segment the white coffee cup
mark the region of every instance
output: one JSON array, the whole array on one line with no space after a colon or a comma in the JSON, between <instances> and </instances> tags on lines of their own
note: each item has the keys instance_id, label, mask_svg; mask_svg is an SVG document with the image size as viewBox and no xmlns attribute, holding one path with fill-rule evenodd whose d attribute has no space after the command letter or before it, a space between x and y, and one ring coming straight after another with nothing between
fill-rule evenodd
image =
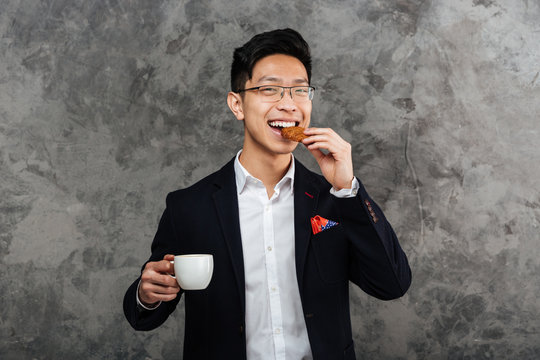
<instances>
[{"instance_id":1,"label":"white coffee cup","mask_svg":"<svg viewBox=\"0 0 540 360\"><path fill-rule=\"evenodd\" d=\"M182 290L201 290L206 288L209 284L211 280L213 272L213 256L210 254L188 254L184 255L178 255L174 257L174 265L175 277Z\"/></svg>"}]
</instances>

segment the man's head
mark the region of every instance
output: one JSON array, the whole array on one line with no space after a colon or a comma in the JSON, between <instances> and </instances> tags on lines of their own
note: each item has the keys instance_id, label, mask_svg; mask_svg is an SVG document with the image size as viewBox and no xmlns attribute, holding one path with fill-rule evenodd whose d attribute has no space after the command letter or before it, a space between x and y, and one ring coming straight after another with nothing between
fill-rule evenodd
<instances>
[{"instance_id":1,"label":"man's head","mask_svg":"<svg viewBox=\"0 0 540 360\"><path fill-rule=\"evenodd\" d=\"M263 157L273 158L289 154L294 150L298 143L285 139L281 134L281 128L292 126L308 127L310 122L313 90L310 86L311 70L311 59L308 45L296 31L288 29L263 33L255 36L243 46L235 50L231 74L232 91L228 93L227 102L236 119L244 122L244 135L243 157L247 156L259 159Z\"/></svg>"},{"instance_id":2,"label":"man's head","mask_svg":"<svg viewBox=\"0 0 540 360\"><path fill-rule=\"evenodd\" d=\"M231 69L231 91L237 92L245 87L246 81L252 78L253 72L253 68L258 61L267 56L277 54L289 55L298 59L304 66L308 76L308 81L311 81L311 58L309 46L299 33L294 30L286 28L262 33L255 36L241 47L235 49L233 57L233 61Z\"/></svg>"}]
</instances>

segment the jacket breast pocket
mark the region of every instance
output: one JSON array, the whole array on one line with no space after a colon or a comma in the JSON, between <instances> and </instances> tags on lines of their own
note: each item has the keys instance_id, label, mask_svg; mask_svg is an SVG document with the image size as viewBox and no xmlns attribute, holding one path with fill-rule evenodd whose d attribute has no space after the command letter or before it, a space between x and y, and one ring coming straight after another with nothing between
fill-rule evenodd
<instances>
[{"instance_id":1,"label":"jacket breast pocket","mask_svg":"<svg viewBox=\"0 0 540 360\"><path fill-rule=\"evenodd\" d=\"M312 244L318 269L323 283L334 284L348 281L348 245L343 228L340 224L312 236Z\"/></svg>"}]
</instances>

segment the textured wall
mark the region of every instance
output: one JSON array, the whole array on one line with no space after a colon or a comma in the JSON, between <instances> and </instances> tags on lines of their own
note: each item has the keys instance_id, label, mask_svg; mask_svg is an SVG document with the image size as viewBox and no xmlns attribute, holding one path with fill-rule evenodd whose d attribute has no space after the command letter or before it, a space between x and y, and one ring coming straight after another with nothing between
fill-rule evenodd
<instances>
[{"instance_id":1,"label":"textured wall","mask_svg":"<svg viewBox=\"0 0 540 360\"><path fill-rule=\"evenodd\" d=\"M82 358L87 359L143 359L180 358L183 334L181 307L158 331L136 334L124 319L121 308L122 296L146 259L167 192L191 184L229 160L242 144L242 127L229 112L225 102L232 49L261 31L290 26L300 31L312 46L314 58L314 84L320 88L314 103L313 125L331 126L353 144L355 171L391 220L414 269L413 285L406 296L396 301L380 302L353 288L351 294L356 353L370 359L540 359L540 251L538 247L540 214L539 123L540 117L540 2L536 0L317 0L279 1L65 0L1 0L0 9L0 359ZM313 169L315 164L303 148L295 154Z\"/></svg>"}]
</instances>

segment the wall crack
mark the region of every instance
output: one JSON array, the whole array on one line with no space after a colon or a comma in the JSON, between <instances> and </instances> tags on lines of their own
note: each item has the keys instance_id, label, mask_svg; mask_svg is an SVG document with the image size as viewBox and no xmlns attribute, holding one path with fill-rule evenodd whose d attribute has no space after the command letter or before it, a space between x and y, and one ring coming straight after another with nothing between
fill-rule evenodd
<instances>
[{"instance_id":1,"label":"wall crack","mask_svg":"<svg viewBox=\"0 0 540 360\"><path fill-rule=\"evenodd\" d=\"M419 215L420 217L420 233L419 242L420 248L424 246L425 233L424 214L424 209L420 190L418 177L412 162L410 159L408 152L409 152L409 146L412 128L410 125L410 122L407 122L407 134L405 146L404 150L404 154L407 164L407 165L411 172L413 179L417 198Z\"/></svg>"}]
</instances>

